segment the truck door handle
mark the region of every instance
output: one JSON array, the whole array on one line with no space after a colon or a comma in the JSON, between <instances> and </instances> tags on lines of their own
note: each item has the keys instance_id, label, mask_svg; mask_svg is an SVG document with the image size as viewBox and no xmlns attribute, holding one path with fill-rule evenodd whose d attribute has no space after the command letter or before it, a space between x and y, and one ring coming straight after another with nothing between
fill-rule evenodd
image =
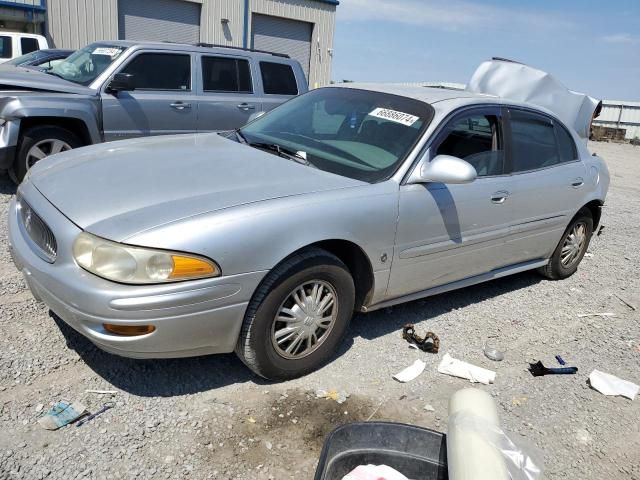
<instances>
[{"instance_id":1,"label":"truck door handle","mask_svg":"<svg viewBox=\"0 0 640 480\"><path fill-rule=\"evenodd\" d=\"M582 187L584 184L584 179L580 177L575 179L574 179L571 184L572 187L577 188Z\"/></svg>"},{"instance_id":2,"label":"truck door handle","mask_svg":"<svg viewBox=\"0 0 640 480\"><path fill-rule=\"evenodd\" d=\"M491 197L491 199L492 203L497 204L503 204L506 200L510 194L509 192L505 191L499 191L494 193Z\"/></svg>"},{"instance_id":3,"label":"truck door handle","mask_svg":"<svg viewBox=\"0 0 640 480\"><path fill-rule=\"evenodd\" d=\"M252 110L256 108L255 105L252 105L247 103L243 103L236 106L239 108L239 109L247 111L248 110Z\"/></svg>"},{"instance_id":4,"label":"truck door handle","mask_svg":"<svg viewBox=\"0 0 640 480\"><path fill-rule=\"evenodd\" d=\"M182 110L186 108L187 109L191 108L191 104L189 103L180 102L176 102L170 104L171 107L178 110Z\"/></svg>"}]
</instances>

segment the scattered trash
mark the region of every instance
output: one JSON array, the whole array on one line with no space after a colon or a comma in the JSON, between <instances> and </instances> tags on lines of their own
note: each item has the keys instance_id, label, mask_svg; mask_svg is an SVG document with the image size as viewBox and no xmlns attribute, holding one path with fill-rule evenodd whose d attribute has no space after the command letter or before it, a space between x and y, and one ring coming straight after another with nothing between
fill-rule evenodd
<instances>
[{"instance_id":1,"label":"scattered trash","mask_svg":"<svg viewBox=\"0 0 640 480\"><path fill-rule=\"evenodd\" d=\"M76 427L80 427L86 423L90 421L99 415L116 406L112 403L105 403L102 408L96 412L87 416L81 420L76 424Z\"/></svg>"},{"instance_id":2,"label":"scattered trash","mask_svg":"<svg viewBox=\"0 0 640 480\"><path fill-rule=\"evenodd\" d=\"M605 312L601 313L594 313L580 314L576 315L580 318L591 317L599 316L604 317L611 317L616 316L616 314L612 312Z\"/></svg>"},{"instance_id":3,"label":"scattered trash","mask_svg":"<svg viewBox=\"0 0 640 480\"><path fill-rule=\"evenodd\" d=\"M636 306L632 304L616 293L614 293L614 297L615 296L623 303L628 307L634 311L638 310L637 309Z\"/></svg>"},{"instance_id":4,"label":"scattered trash","mask_svg":"<svg viewBox=\"0 0 640 480\"><path fill-rule=\"evenodd\" d=\"M584 254L584 257L588 258L592 258L593 257L593 253L589 252L588 252Z\"/></svg>"},{"instance_id":5,"label":"scattered trash","mask_svg":"<svg viewBox=\"0 0 640 480\"><path fill-rule=\"evenodd\" d=\"M426 411L431 412L435 412L435 409L432 405L428 404L427 404L422 408Z\"/></svg>"},{"instance_id":6,"label":"scattered trash","mask_svg":"<svg viewBox=\"0 0 640 480\"><path fill-rule=\"evenodd\" d=\"M426 366L426 363L420 360L416 360L412 365L406 368L393 376L394 379L402 383L408 382L414 379L420 375L424 370Z\"/></svg>"},{"instance_id":7,"label":"scattered trash","mask_svg":"<svg viewBox=\"0 0 640 480\"><path fill-rule=\"evenodd\" d=\"M560 355L556 355L555 357L559 364L564 366L566 363L563 358Z\"/></svg>"},{"instance_id":8,"label":"scattered trash","mask_svg":"<svg viewBox=\"0 0 640 480\"><path fill-rule=\"evenodd\" d=\"M405 476L396 470L386 465L360 465L341 479L343 480L409 480Z\"/></svg>"},{"instance_id":9,"label":"scattered trash","mask_svg":"<svg viewBox=\"0 0 640 480\"><path fill-rule=\"evenodd\" d=\"M419 350L419 348L414 344L412 343L408 345L409 350L410 349Z\"/></svg>"},{"instance_id":10,"label":"scattered trash","mask_svg":"<svg viewBox=\"0 0 640 480\"><path fill-rule=\"evenodd\" d=\"M597 234L595 235L599 237L603 232L605 228L605 225L601 225L598 230Z\"/></svg>"},{"instance_id":11,"label":"scattered trash","mask_svg":"<svg viewBox=\"0 0 640 480\"><path fill-rule=\"evenodd\" d=\"M516 406L520 406L526 403L527 403L528 399L527 397L523 397L519 398L514 398L512 401L512 405Z\"/></svg>"},{"instance_id":12,"label":"scattered trash","mask_svg":"<svg viewBox=\"0 0 640 480\"><path fill-rule=\"evenodd\" d=\"M495 380L496 373L490 370L479 367L473 365L453 358L447 352L438 367L438 372L445 374L470 380L473 383L481 383L487 385L493 383Z\"/></svg>"},{"instance_id":13,"label":"scattered trash","mask_svg":"<svg viewBox=\"0 0 640 480\"><path fill-rule=\"evenodd\" d=\"M38 413L42 411L44 407L44 404L40 404L42 403L38 404L37 404L35 408L35 411L38 412Z\"/></svg>"},{"instance_id":14,"label":"scattered trash","mask_svg":"<svg viewBox=\"0 0 640 480\"><path fill-rule=\"evenodd\" d=\"M402 338L415 345L420 349L426 352L433 353L438 353L440 345L439 337L434 332L427 332L423 338L415 333L415 326L412 324L408 324L404 326L402 333Z\"/></svg>"},{"instance_id":15,"label":"scattered trash","mask_svg":"<svg viewBox=\"0 0 640 480\"><path fill-rule=\"evenodd\" d=\"M248 420L249 423L255 424L256 422L256 421L253 417L249 417Z\"/></svg>"},{"instance_id":16,"label":"scattered trash","mask_svg":"<svg viewBox=\"0 0 640 480\"><path fill-rule=\"evenodd\" d=\"M404 394L400 396L399 399L399 400L403 400L407 398L407 396L408 395Z\"/></svg>"},{"instance_id":17,"label":"scattered trash","mask_svg":"<svg viewBox=\"0 0 640 480\"><path fill-rule=\"evenodd\" d=\"M534 364L530 363L528 369L532 375L536 377L539 376L559 374L573 374L577 373L578 367L549 368L544 366L540 360L538 362Z\"/></svg>"},{"instance_id":18,"label":"scattered trash","mask_svg":"<svg viewBox=\"0 0 640 480\"><path fill-rule=\"evenodd\" d=\"M85 390L85 393L97 394L104 395L114 395L118 393L117 391L113 390Z\"/></svg>"},{"instance_id":19,"label":"scattered trash","mask_svg":"<svg viewBox=\"0 0 640 480\"><path fill-rule=\"evenodd\" d=\"M633 400L640 390L640 386L631 382L619 378L613 375L602 372L596 369L589 375L589 380L591 387L605 395L614 396L620 395Z\"/></svg>"},{"instance_id":20,"label":"scattered trash","mask_svg":"<svg viewBox=\"0 0 640 480\"><path fill-rule=\"evenodd\" d=\"M44 428L48 430L55 430L75 421L86 413L86 409L85 405L79 402L72 403L65 401L59 401L43 416L38 419L38 423Z\"/></svg>"},{"instance_id":21,"label":"scattered trash","mask_svg":"<svg viewBox=\"0 0 640 480\"><path fill-rule=\"evenodd\" d=\"M493 361L500 361L504 360L504 352L498 349L496 345L492 342L488 341L485 344L483 351L485 356L489 359Z\"/></svg>"},{"instance_id":22,"label":"scattered trash","mask_svg":"<svg viewBox=\"0 0 640 480\"><path fill-rule=\"evenodd\" d=\"M350 396L347 392L341 391L332 390L328 391L322 390L318 390L314 393L316 393L316 398L323 398L335 401L340 404L344 403Z\"/></svg>"}]
</instances>

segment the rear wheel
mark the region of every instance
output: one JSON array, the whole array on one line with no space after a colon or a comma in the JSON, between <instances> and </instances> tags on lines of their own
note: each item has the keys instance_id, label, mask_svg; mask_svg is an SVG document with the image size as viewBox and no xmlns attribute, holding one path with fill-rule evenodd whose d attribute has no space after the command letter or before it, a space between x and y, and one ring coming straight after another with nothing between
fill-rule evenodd
<instances>
[{"instance_id":1,"label":"rear wheel","mask_svg":"<svg viewBox=\"0 0 640 480\"><path fill-rule=\"evenodd\" d=\"M82 146L80 139L72 132L66 129L55 126L39 126L28 129L22 136L17 152L16 158L11 170L12 177L17 183L21 182L29 169L37 162L48 156L70 150Z\"/></svg>"},{"instance_id":2,"label":"rear wheel","mask_svg":"<svg viewBox=\"0 0 640 480\"><path fill-rule=\"evenodd\" d=\"M548 264L538 270L543 276L553 280L566 278L572 275L577 269L588 247L593 231L593 219L591 213L588 209L582 208L578 213L566 230L563 235Z\"/></svg>"},{"instance_id":3,"label":"rear wheel","mask_svg":"<svg viewBox=\"0 0 640 480\"><path fill-rule=\"evenodd\" d=\"M257 374L269 379L280 380L295 378L306 374L320 367L329 359L344 336L353 313L355 292L353 280L345 264L332 254L317 248L310 248L288 258L270 272L257 290L247 309L241 333L236 348L236 353L245 364Z\"/></svg>"}]
</instances>

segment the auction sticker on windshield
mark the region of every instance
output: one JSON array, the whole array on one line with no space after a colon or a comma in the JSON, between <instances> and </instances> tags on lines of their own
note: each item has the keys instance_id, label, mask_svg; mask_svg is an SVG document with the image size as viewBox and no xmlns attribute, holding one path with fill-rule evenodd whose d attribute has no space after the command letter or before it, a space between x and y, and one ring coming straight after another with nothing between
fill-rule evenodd
<instances>
[{"instance_id":1,"label":"auction sticker on windshield","mask_svg":"<svg viewBox=\"0 0 640 480\"><path fill-rule=\"evenodd\" d=\"M117 56L121 53L121 49L119 48L98 47L91 53L94 55L105 55L110 57L113 58Z\"/></svg>"},{"instance_id":2,"label":"auction sticker on windshield","mask_svg":"<svg viewBox=\"0 0 640 480\"><path fill-rule=\"evenodd\" d=\"M412 126L415 122L419 120L419 117L410 114L389 109L381 108L377 108L368 114L371 116L382 119L391 121L402 124L406 126Z\"/></svg>"}]
</instances>

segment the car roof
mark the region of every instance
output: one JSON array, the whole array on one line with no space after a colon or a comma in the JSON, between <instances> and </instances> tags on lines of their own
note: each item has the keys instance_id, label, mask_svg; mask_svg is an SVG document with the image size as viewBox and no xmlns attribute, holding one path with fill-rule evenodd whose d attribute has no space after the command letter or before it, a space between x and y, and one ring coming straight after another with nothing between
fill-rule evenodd
<instances>
[{"instance_id":1,"label":"car roof","mask_svg":"<svg viewBox=\"0 0 640 480\"><path fill-rule=\"evenodd\" d=\"M239 47L211 45L194 45L186 43L159 42L155 41L110 40L103 40L92 43L101 44L105 44L129 48L147 48L160 49L170 51L183 51L187 50L191 52L231 54L245 53L250 55L272 60L276 59L280 62L293 62L293 60L286 55L281 54L248 49L244 49Z\"/></svg>"},{"instance_id":2,"label":"car roof","mask_svg":"<svg viewBox=\"0 0 640 480\"><path fill-rule=\"evenodd\" d=\"M486 94L470 92L466 90L408 85L388 83L343 83L331 85L332 88L349 88L367 90L401 96L427 103L431 105L439 104L445 109L478 104L489 103L529 108L557 118L556 114L545 108L537 105Z\"/></svg>"}]
</instances>

